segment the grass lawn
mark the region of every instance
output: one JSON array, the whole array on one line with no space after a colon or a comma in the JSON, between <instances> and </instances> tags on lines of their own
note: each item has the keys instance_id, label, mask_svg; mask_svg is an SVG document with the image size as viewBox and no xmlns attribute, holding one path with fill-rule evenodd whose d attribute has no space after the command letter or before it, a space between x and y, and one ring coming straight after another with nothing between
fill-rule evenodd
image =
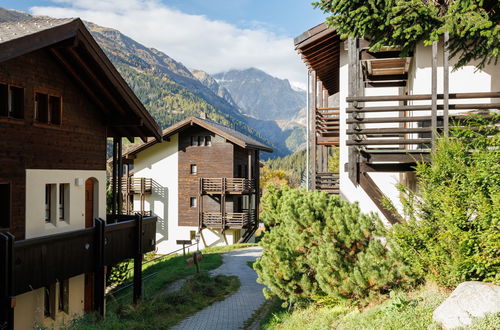
<instances>
[{"instance_id":1,"label":"grass lawn","mask_svg":"<svg viewBox=\"0 0 500 330\"><path fill-rule=\"evenodd\" d=\"M312 304L305 308L288 312L282 308L279 301L268 302L267 311L261 322L261 329L364 329L441 329L432 319L432 314L435 308L448 297L449 293L434 286L429 285L413 292L392 294L390 298L381 303L375 304L362 310L347 304L340 304L333 306L320 306ZM500 314L492 315L473 324L469 329L500 329Z\"/></svg>"},{"instance_id":2,"label":"grass lawn","mask_svg":"<svg viewBox=\"0 0 500 330\"><path fill-rule=\"evenodd\" d=\"M210 305L216 301L222 300L229 294L236 291L240 285L239 279L235 276L229 276L219 275L211 278L206 271L196 275L185 283L181 290L165 294L144 302L136 306L132 305L120 305L112 312L108 312L105 320L98 320L92 315L88 315L74 322L68 329L82 330L93 329L164 329L174 325L183 319Z\"/></svg>"},{"instance_id":3,"label":"grass lawn","mask_svg":"<svg viewBox=\"0 0 500 330\"><path fill-rule=\"evenodd\" d=\"M106 306L107 310L105 321L99 320L93 315L88 315L74 322L68 329L142 329L163 328L171 326L202 309L219 300L223 300L227 295L236 291L240 285L238 278L234 276L227 276L219 275L211 278L207 272L222 265L222 258L221 253L252 246L257 244L238 244L229 246L202 249L203 259L200 264L201 273L196 275L196 268L187 264L186 260L193 254L167 256L161 259L150 262L143 265L143 302L137 306L132 305L132 287L125 288L112 297L108 297ZM189 278L179 291L158 295L168 285L178 280ZM129 272L125 283L129 283L134 273ZM133 267L133 262L129 261L127 268Z\"/></svg>"}]
</instances>

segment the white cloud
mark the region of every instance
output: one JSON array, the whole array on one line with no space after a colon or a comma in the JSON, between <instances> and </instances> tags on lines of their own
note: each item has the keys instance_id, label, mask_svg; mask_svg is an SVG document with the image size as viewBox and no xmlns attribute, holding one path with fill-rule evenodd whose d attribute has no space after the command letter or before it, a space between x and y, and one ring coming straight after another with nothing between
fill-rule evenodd
<instances>
[{"instance_id":1,"label":"white cloud","mask_svg":"<svg viewBox=\"0 0 500 330\"><path fill-rule=\"evenodd\" d=\"M305 84L306 70L299 56L294 50L292 38L281 36L265 27L266 26L242 29L222 21L211 20L201 15L190 15L171 8L156 0L53 0L54 6L32 7L31 12L36 15L46 15L59 18L66 17L79 17L102 26L114 28L148 47L152 47L160 50L189 67L200 69L212 73L233 69L258 68L274 76L288 79L296 84Z\"/></svg>"}]
</instances>

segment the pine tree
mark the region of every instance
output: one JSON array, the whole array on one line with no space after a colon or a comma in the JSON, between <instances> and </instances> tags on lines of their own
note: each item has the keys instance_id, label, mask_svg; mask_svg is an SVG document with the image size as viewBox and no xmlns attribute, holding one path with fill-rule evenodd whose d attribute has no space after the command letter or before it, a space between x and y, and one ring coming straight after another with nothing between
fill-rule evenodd
<instances>
[{"instance_id":1,"label":"pine tree","mask_svg":"<svg viewBox=\"0 0 500 330\"><path fill-rule=\"evenodd\" d=\"M445 32L450 32L449 48L451 57L458 56L458 61L455 68L460 67L472 61L479 61L478 67L481 68L492 61L496 62L500 53L500 2L496 0L321 0L313 3L313 5L332 15L327 20L328 24L336 29L344 37L350 36L370 39L372 50L377 50L384 46L393 47L402 47L402 55L405 56L411 52L419 42L423 41L427 46Z\"/></svg>"},{"instance_id":2,"label":"pine tree","mask_svg":"<svg viewBox=\"0 0 500 330\"><path fill-rule=\"evenodd\" d=\"M352 204L341 200L335 196L330 197L326 194L317 192L309 193L304 190L292 189L286 186L281 189L270 188L263 200L264 207L262 217L266 223L272 225L260 243L264 248L263 257L254 265L259 277L259 281L267 286L265 293L268 297L274 295L290 303L326 297L359 300L374 294L385 293L391 288L401 284L405 278L402 272L406 269L395 260L379 238L384 236L385 231L379 220L374 214L368 215L362 214L357 204Z\"/></svg>"}]
</instances>

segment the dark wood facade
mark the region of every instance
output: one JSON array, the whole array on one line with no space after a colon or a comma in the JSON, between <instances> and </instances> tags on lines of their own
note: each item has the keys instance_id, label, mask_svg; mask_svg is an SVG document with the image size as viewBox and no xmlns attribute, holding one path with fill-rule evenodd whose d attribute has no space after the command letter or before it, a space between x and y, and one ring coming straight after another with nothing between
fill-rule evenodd
<instances>
[{"instance_id":1,"label":"dark wood facade","mask_svg":"<svg viewBox=\"0 0 500 330\"><path fill-rule=\"evenodd\" d=\"M207 228L219 230L223 232L227 229L246 229L242 239L249 239L258 224L258 211L260 195L259 182L259 154L261 150L271 152L270 148L233 130L205 119L191 117L168 128L163 133L163 140L169 140L172 135L178 134L178 225L197 227L201 230ZM157 142L148 142L126 151L124 155L127 162L133 163L136 154L155 144ZM126 200L133 199L134 192L131 185L122 188ZM131 177L132 181L140 179Z\"/></svg>"},{"instance_id":2,"label":"dark wood facade","mask_svg":"<svg viewBox=\"0 0 500 330\"><path fill-rule=\"evenodd\" d=\"M143 221L142 216L121 218L114 216L107 220L96 219L90 228L69 231L25 240L27 222L43 221L43 216L36 219L26 219L26 196L29 189L26 185L26 171L32 169L55 170L106 170L106 152L107 138L112 137L121 142L121 137L160 138L160 129L112 65L79 19L63 20L47 20L18 23L0 23L1 40L0 45L0 181L2 198L0 228L0 328L13 329L15 296L42 287L88 272L94 272L92 308L103 316L104 310L104 277L105 267L133 256L139 264L143 253L154 249L155 216Z\"/></svg>"},{"instance_id":3,"label":"dark wood facade","mask_svg":"<svg viewBox=\"0 0 500 330\"><path fill-rule=\"evenodd\" d=\"M0 83L24 87L24 113L22 119L15 119L0 116L0 151L0 183L11 183L11 217L8 225L0 230L9 231L18 239L23 239L25 234L25 185L26 169L96 170L106 170L106 143L107 127L102 118L98 108L83 94L81 90L45 49L0 63ZM63 109L61 125L50 125L37 123L35 119L35 92L47 92L60 96L63 101Z\"/></svg>"}]
</instances>

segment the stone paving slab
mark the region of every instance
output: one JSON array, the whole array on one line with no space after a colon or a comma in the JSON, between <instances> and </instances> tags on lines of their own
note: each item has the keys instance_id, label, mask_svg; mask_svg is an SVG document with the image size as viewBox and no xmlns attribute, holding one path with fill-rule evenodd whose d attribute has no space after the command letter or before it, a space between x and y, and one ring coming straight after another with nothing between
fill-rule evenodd
<instances>
[{"instance_id":1,"label":"stone paving slab","mask_svg":"<svg viewBox=\"0 0 500 330\"><path fill-rule=\"evenodd\" d=\"M265 299L262 292L264 286L256 282L257 278L257 274L247 265L247 261L253 261L262 254L262 248L258 247L252 247L228 252L223 254L223 265L211 272L212 275L233 275L238 276L241 284L239 290L226 298L224 301L217 302L182 321L171 329L178 330L233 330L243 328L244 322L263 304Z\"/></svg>"}]
</instances>

